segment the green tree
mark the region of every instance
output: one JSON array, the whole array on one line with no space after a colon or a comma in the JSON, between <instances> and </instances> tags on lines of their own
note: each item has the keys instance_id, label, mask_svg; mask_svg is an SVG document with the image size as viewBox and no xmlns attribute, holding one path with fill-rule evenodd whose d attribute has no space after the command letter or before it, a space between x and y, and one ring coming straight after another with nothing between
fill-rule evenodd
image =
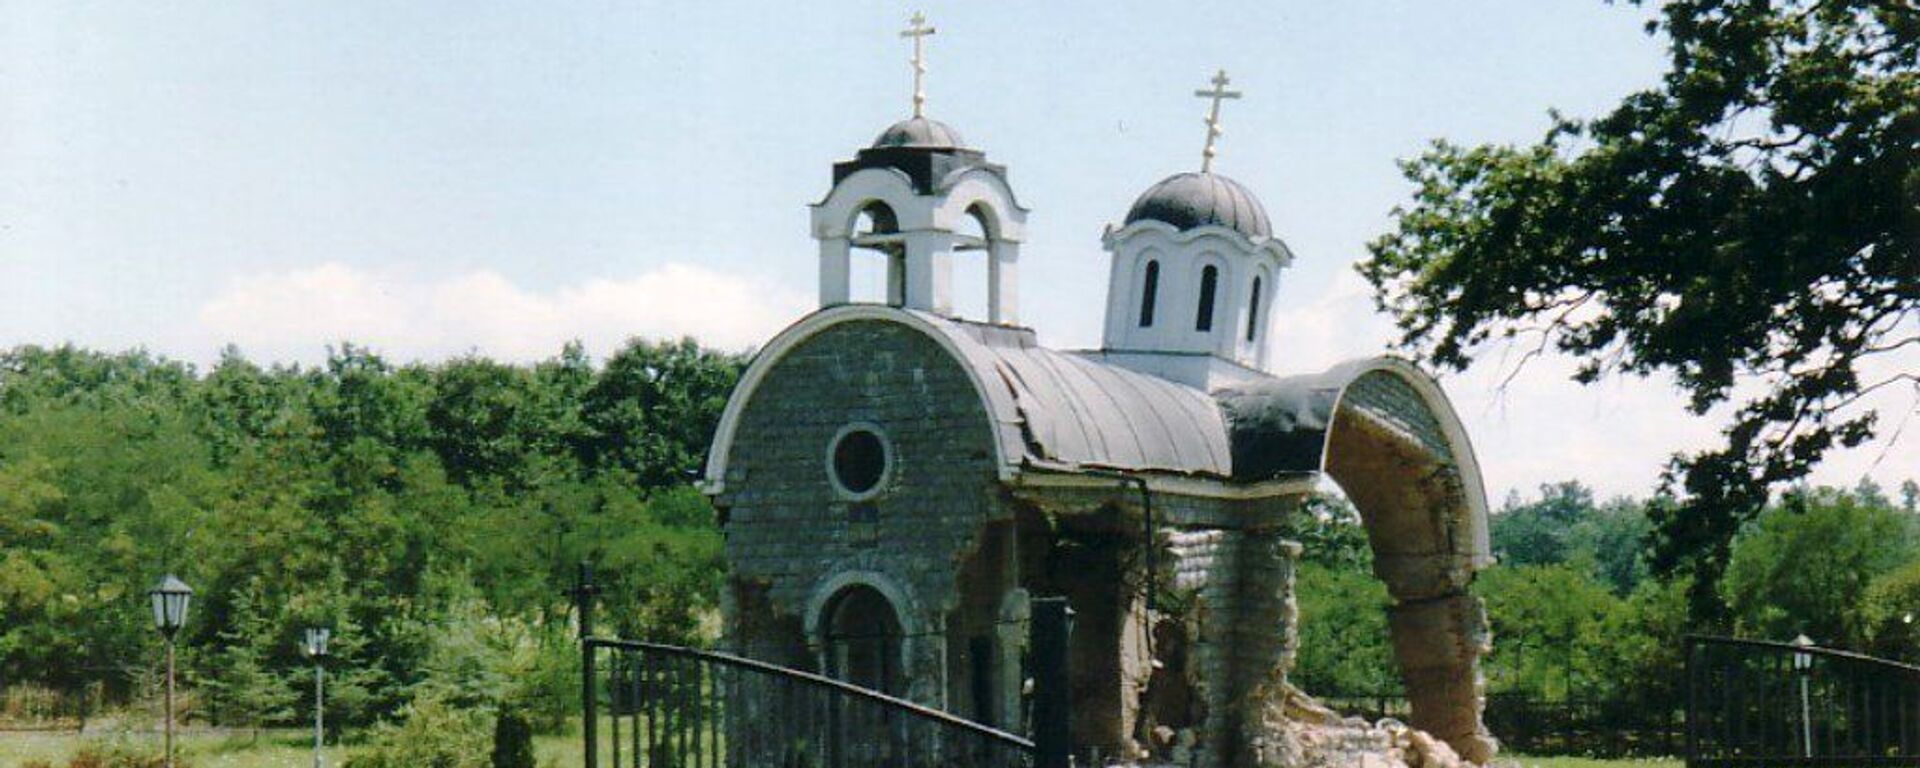
<instances>
[{"instance_id":1,"label":"green tree","mask_svg":"<svg viewBox=\"0 0 1920 768\"><path fill-rule=\"evenodd\" d=\"M1625 681L1611 676L1608 628L1619 624L1625 604L1585 569L1564 565L1532 565L1494 568L1477 578L1475 591L1484 599L1495 641L1493 652L1484 662L1490 692L1523 694L1533 697L1562 700L1577 696L1592 697L1613 692Z\"/></svg>"},{"instance_id":2,"label":"green tree","mask_svg":"<svg viewBox=\"0 0 1920 768\"><path fill-rule=\"evenodd\" d=\"M1576 480L1541 485L1539 500L1529 503L1523 502L1516 496L1508 499L1504 508L1490 520L1490 538L1496 557L1503 563L1514 565L1538 565L1564 563L1572 556L1572 540L1576 527L1593 517L1597 510L1591 490Z\"/></svg>"},{"instance_id":3,"label":"green tree","mask_svg":"<svg viewBox=\"0 0 1920 768\"><path fill-rule=\"evenodd\" d=\"M1302 556L1294 577L1299 637L1297 656L1289 675L1292 682L1310 693L1332 696L1392 694L1403 689L1391 648L1387 615L1391 601L1384 584L1372 573L1373 553L1357 509L1343 495L1315 493L1286 523L1286 536L1302 544Z\"/></svg>"},{"instance_id":4,"label":"green tree","mask_svg":"<svg viewBox=\"0 0 1920 768\"><path fill-rule=\"evenodd\" d=\"M1285 522L1285 536L1302 544L1304 561L1342 570L1366 572L1371 567L1372 555L1371 545L1357 509L1344 496L1322 493L1316 493L1308 497L1298 513L1288 516Z\"/></svg>"},{"instance_id":5,"label":"green tree","mask_svg":"<svg viewBox=\"0 0 1920 768\"><path fill-rule=\"evenodd\" d=\"M1858 630L1866 636L1865 651L1871 654L1912 663L1920 659L1920 559L1913 559L1903 566L1874 578L1860 603L1857 620Z\"/></svg>"},{"instance_id":6,"label":"green tree","mask_svg":"<svg viewBox=\"0 0 1920 768\"><path fill-rule=\"evenodd\" d=\"M1491 517L1490 541L1497 559L1505 565L1542 565L1571 564L1589 571L1621 597L1631 593L1647 572L1643 551L1652 527L1643 504L1627 497L1596 504L1592 491L1576 479L1541 485L1538 499L1528 501L1515 494Z\"/></svg>"},{"instance_id":7,"label":"green tree","mask_svg":"<svg viewBox=\"0 0 1920 768\"><path fill-rule=\"evenodd\" d=\"M1581 696L1626 698L1648 705L1672 709L1685 700L1685 644L1681 641L1688 631L1687 583L1681 581L1663 582L1648 580L1640 582L1622 605L1609 612L1596 634L1576 641L1588 647L1604 685Z\"/></svg>"},{"instance_id":8,"label":"green tree","mask_svg":"<svg viewBox=\"0 0 1920 768\"><path fill-rule=\"evenodd\" d=\"M1648 574L1646 547L1653 532L1651 520L1647 513L1647 505L1629 498L1619 498L1600 504L1586 521L1573 532L1571 543L1576 558L1590 561L1596 577L1606 584L1618 595L1627 595L1635 591Z\"/></svg>"},{"instance_id":9,"label":"green tree","mask_svg":"<svg viewBox=\"0 0 1920 768\"><path fill-rule=\"evenodd\" d=\"M281 624L264 603L257 586L239 593L233 601L233 613L225 628L217 633L218 644L211 648L205 678L211 693L214 713L220 723L251 728L256 742L262 725L287 721L292 715L296 691L288 677L286 668L275 663L287 656L281 642Z\"/></svg>"},{"instance_id":10,"label":"green tree","mask_svg":"<svg viewBox=\"0 0 1920 768\"><path fill-rule=\"evenodd\" d=\"M686 483L699 465L743 364L740 358L700 348L690 337L670 344L634 339L608 359L600 375L583 395L582 416L588 431L579 447L585 465L627 471L642 488L655 488Z\"/></svg>"},{"instance_id":11,"label":"green tree","mask_svg":"<svg viewBox=\"0 0 1920 768\"><path fill-rule=\"evenodd\" d=\"M1394 693L1403 690L1398 667L1392 655L1387 617L1390 600L1384 584L1363 568L1335 567L1310 561L1302 563L1297 569L1295 592L1299 618L1298 653L1289 679L1303 690L1316 695L1341 696Z\"/></svg>"},{"instance_id":12,"label":"green tree","mask_svg":"<svg viewBox=\"0 0 1920 768\"><path fill-rule=\"evenodd\" d=\"M515 706L538 728L557 729L577 702L577 648L567 635L567 589L581 558L601 564L610 623L620 632L695 643L713 639L722 541L705 498L687 485L743 360L692 345L636 342L599 367L574 343L536 366L507 365L472 355L440 363L395 366L360 345L342 345L320 367L258 366L230 347L207 372L140 352L108 354L67 346L0 350L0 682L103 691L110 704L125 704L142 689L158 651L143 592L165 571L175 571L197 589L194 613L180 642L186 683L223 720L247 725L306 715L309 667L292 646L297 629L315 623L334 628L327 714L331 723L357 728L399 715L411 705Z\"/></svg>"},{"instance_id":13,"label":"green tree","mask_svg":"<svg viewBox=\"0 0 1920 768\"><path fill-rule=\"evenodd\" d=\"M1770 508L1737 538L1722 588L1738 631L1750 636L1784 640L1803 632L1824 645L1861 648L1871 639L1859 613L1862 598L1877 578L1916 558L1914 519L1877 496L1823 488L1791 492L1780 505Z\"/></svg>"},{"instance_id":14,"label":"green tree","mask_svg":"<svg viewBox=\"0 0 1920 768\"><path fill-rule=\"evenodd\" d=\"M1462 147L1442 141L1403 169L1417 187L1411 204L1394 210L1395 229L1373 243L1362 269L1383 308L1395 313L1407 344L1438 365L1462 369L1485 343L1501 338L1524 345L1529 356L1553 349L1583 360L1576 379L1589 383L1611 373L1672 375L1698 414L1740 397L1720 448L1674 457L1668 476L1680 503L1661 508L1655 565L1662 573L1695 572L1695 601L1703 616L1718 612L1715 589L1737 531L1766 505L1771 487L1803 477L1830 449L1870 440L1878 422L1861 396L1886 387L1920 386L1920 376L1890 359L1920 344L1920 72L1920 6L1903 0L1674 0L1647 27L1666 36L1670 67L1658 86L1627 96L1610 114L1588 121L1555 116L1545 139L1535 145Z\"/></svg>"}]
</instances>

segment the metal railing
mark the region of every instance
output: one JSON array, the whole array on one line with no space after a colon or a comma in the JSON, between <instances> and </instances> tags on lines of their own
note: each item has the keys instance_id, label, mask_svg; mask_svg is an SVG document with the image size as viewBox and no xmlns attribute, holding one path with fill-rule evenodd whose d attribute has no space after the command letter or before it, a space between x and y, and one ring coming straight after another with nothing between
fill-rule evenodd
<instances>
[{"instance_id":1,"label":"metal railing","mask_svg":"<svg viewBox=\"0 0 1920 768\"><path fill-rule=\"evenodd\" d=\"M1773 642L1697 636L1687 638L1686 672L1687 684L1686 755L1689 768L1804 766L1843 768L1854 766L1920 766L1920 667L1830 649Z\"/></svg>"},{"instance_id":2,"label":"metal railing","mask_svg":"<svg viewBox=\"0 0 1920 768\"><path fill-rule=\"evenodd\" d=\"M635 641L588 638L586 652L598 655L603 673L596 686L596 709L604 711L606 745L588 745L614 768L722 768L760 766L795 768L933 768L938 767L1025 768L1034 764L1035 745L1030 740L910 702L822 676L721 653Z\"/></svg>"},{"instance_id":3,"label":"metal railing","mask_svg":"<svg viewBox=\"0 0 1920 768\"><path fill-rule=\"evenodd\" d=\"M582 563L576 597L582 653L582 724L585 768L641 768L1067 768L1072 739L1068 676L1068 639L1072 615L1063 597L1034 599L1030 664L1034 672L1030 739L876 691L820 675L729 654L633 640L598 638L593 631L594 588L591 568Z\"/></svg>"},{"instance_id":4,"label":"metal railing","mask_svg":"<svg viewBox=\"0 0 1920 768\"><path fill-rule=\"evenodd\" d=\"M1597 758L1638 758L1680 755L1684 737L1684 707L1676 698L1625 697L1611 698L1550 698L1514 693L1488 693L1482 718L1487 727L1500 740L1502 749L1534 756L1570 755ZM1411 703L1402 692L1381 693L1349 693L1317 696L1321 703L1344 715L1357 715L1371 722L1388 717L1404 722L1411 720Z\"/></svg>"}]
</instances>

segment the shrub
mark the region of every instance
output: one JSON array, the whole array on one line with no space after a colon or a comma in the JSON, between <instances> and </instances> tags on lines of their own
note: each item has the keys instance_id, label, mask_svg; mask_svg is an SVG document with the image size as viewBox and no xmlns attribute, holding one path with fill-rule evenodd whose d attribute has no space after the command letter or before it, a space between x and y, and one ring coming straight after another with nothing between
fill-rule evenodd
<instances>
[{"instance_id":1,"label":"shrub","mask_svg":"<svg viewBox=\"0 0 1920 768\"><path fill-rule=\"evenodd\" d=\"M533 730L527 718L514 709L503 709L496 715L491 762L492 768L536 768L533 746Z\"/></svg>"},{"instance_id":2,"label":"shrub","mask_svg":"<svg viewBox=\"0 0 1920 768\"><path fill-rule=\"evenodd\" d=\"M483 712L455 708L442 698L434 695L418 696L404 711L404 719L399 725L383 724L374 729L367 748L346 761L345 768L487 768L488 736Z\"/></svg>"},{"instance_id":3,"label":"shrub","mask_svg":"<svg viewBox=\"0 0 1920 768\"><path fill-rule=\"evenodd\" d=\"M143 752L120 746L105 747L90 745L81 748L68 762L67 768L164 768L166 762L163 754L156 752ZM176 760L175 766L183 766L187 765L184 761ZM42 762L38 765L52 768L51 764Z\"/></svg>"}]
</instances>

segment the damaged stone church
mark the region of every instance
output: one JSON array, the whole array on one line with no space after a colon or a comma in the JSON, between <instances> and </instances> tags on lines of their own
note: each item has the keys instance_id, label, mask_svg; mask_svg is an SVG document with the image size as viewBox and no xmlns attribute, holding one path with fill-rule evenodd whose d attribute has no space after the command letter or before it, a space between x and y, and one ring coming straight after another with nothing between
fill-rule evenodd
<instances>
[{"instance_id":1,"label":"damaged stone church","mask_svg":"<svg viewBox=\"0 0 1920 768\"><path fill-rule=\"evenodd\" d=\"M1233 97L1223 72L1216 80L1203 170L1175 174L1143 191L1100 239L1110 265L1103 342L1097 350L1051 350L1019 322L1017 273L1028 220L1002 168L948 126L919 114L888 127L850 160L832 165L832 187L812 209L821 305L763 345L731 396L714 439L704 483L726 532L725 646L741 655L821 673L1014 731L1022 726L1026 606L1037 596L1065 596L1075 615L1070 648L1074 738L1082 751L1128 761L1220 766L1332 763L1340 746L1312 729L1341 723L1286 682L1297 644L1293 565L1303 550L1284 533L1322 482L1336 482L1362 514L1377 573L1391 594L1391 642L1412 708L1409 731L1384 736L1346 720L1360 748L1405 748L1408 738L1483 764L1496 749L1483 724L1479 658L1490 646L1481 604L1468 590L1476 571L1491 563L1482 478L1459 420L1432 376L1392 356L1354 360L1320 372L1286 372L1286 349L1270 349L1270 318L1280 278L1295 258L1253 192L1211 168L1220 99ZM953 312L954 263L964 258L986 261L987 317L962 319ZM885 301L851 301L854 258L885 261Z\"/></svg>"}]
</instances>

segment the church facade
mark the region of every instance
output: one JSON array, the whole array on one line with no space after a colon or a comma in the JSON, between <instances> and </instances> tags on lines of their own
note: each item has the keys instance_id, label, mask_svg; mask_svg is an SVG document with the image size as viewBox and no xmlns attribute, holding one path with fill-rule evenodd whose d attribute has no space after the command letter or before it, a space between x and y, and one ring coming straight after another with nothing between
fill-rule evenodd
<instances>
[{"instance_id":1,"label":"church facade","mask_svg":"<svg viewBox=\"0 0 1920 768\"><path fill-rule=\"evenodd\" d=\"M1460 423L1434 379L1391 356L1357 360L1324 371L1274 375L1286 358L1268 342L1272 298L1293 256L1252 191L1209 168L1180 173L1149 187L1100 239L1110 263L1103 345L1096 350L1051 350L1019 322L1017 273L1027 221L1004 170L942 123L918 115L889 127L851 160L833 165L831 190L812 209L821 305L765 344L727 403L703 480L726 534L725 645L746 656L833 676L1013 731L1022 727L1026 605L1034 596L1065 596L1076 615L1070 648L1075 739L1083 749L1126 759L1212 766L1277 764L1300 699L1287 681L1297 639L1292 567L1302 548L1285 534L1320 482L1337 482L1363 515L1378 574L1391 593L1391 641L1413 707L1412 724L1476 763L1495 750L1483 726L1478 658L1489 648L1482 607L1468 590L1475 571L1489 564L1487 510L1478 468ZM961 319L953 312L955 261L985 260L988 317ZM851 301L852 259L875 258L886 263L885 301Z\"/></svg>"}]
</instances>

